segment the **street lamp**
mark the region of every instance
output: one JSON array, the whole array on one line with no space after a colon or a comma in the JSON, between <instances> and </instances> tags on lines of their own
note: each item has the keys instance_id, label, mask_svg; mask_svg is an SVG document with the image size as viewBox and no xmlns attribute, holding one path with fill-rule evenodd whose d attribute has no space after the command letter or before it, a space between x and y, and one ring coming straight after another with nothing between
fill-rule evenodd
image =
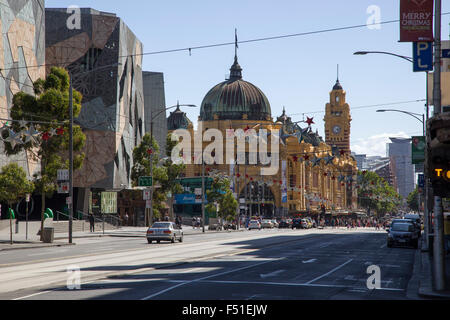
<instances>
[{"instance_id":1,"label":"street lamp","mask_svg":"<svg viewBox=\"0 0 450 320\"><path fill-rule=\"evenodd\" d=\"M153 169L153 122L156 118L170 109L179 108L182 106L187 107L197 108L198 106L191 104L182 104L180 105L178 100L177 105L176 105L169 107L166 108L155 115L153 117L152 110L150 110L150 126L151 126L150 130L151 136L150 141L151 145L150 162L150 174L152 178L152 185L150 193L150 218L147 222L148 226L152 223L153 217L153 192L154 188Z\"/></svg>"},{"instance_id":2,"label":"street lamp","mask_svg":"<svg viewBox=\"0 0 450 320\"><path fill-rule=\"evenodd\" d=\"M404 111L400 110L379 110L376 112L399 112L407 114L413 117L422 122L423 126L423 135L427 136L426 122L429 118L428 80L428 71L426 71L426 120L424 115ZM426 170L424 170L425 178L425 182L424 199L425 203L424 210L425 235L426 239L425 243L426 247L425 250L428 250L429 246L429 225L431 225L429 219L428 201L429 195L428 180ZM380 54L391 55L400 58L414 64L413 58L389 52L379 51L359 51L354 53L354 55ZM421 121L420 116L423 116Z\"/></svg>"}]
</instances>

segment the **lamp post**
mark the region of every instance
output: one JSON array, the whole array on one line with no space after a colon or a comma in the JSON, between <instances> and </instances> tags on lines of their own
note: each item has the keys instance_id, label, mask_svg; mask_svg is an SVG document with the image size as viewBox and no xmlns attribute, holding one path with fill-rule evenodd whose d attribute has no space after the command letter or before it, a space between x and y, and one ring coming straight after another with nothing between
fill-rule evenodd
<instances>
[{"instance_id":1,"label":"lamp post","mask_svg":"<svg viewBox=\"0 0 450 320\"><path fill-rule=\"evenodd\" d=\"M150 112L150 135L151 133L150 140L151 145L150 156L150 175L152 178L152 186L150 192L150 216L148 220L147 221L147 226L150 226L152 222L153 218L153 192L154 188L153 169L153 126L154 120L163 113L164 113L169 110L176 108L178 108L178 109L182 106L187 107L191 107L193 108L198 106L191 104L182 104L180 105L178 101L176 105L166 108L155 115L153 117L153 113L151 109Z\"/></svg>"},{"instance_id":2,"label":"lamp post","mask_svg":"<svg viewBox=\"0 0 450 320\"><path fill-rule=\"evenodd\" d=\"M428 185L426 175L426 170L424 170L425 177L426 183L425 181L424 200L425 205L424 208L424 227L426 243L426 248L430 247L429 246L429 229L430 223L429 219L428 206L427 204L428 200ZM377 110L378 113L391 112L396 112L406 114L414 118L419 121L422 125L423 129L423 136L426 136L426 129L425 114L420 114L406 111L402 110L390 109L385 109L381 110ZM419 200L419 213L420 211L420 199ZM419 198L420 198L420 194L419 193Z\"/></svg>"},{"instance_id":3,"label":"lamp post","mask_svg":"<svg viewBox=\"0 0 450 320\"><path fill-rule=\"evenodd\" d=\"M427 176L426 170L424 170L425 180L424 200L425 204L424 209L424 222L425 236L426 238L424 251L427 251L429 248L429 227L431 224L429 220L429 208L428 204L429 194L429 182ZM400 110L380 110L377 112L399 112L407 114L413 117L422 122L423 126L423 134L426 138L427 134L426 121L428 121L429 117L428 76L429 71L426 71L426 116L415 113L408 112ZM381 51L359 51L354 53L354 55L380 54L388 55L400 58L414 64L413 58L389 52ZM435 65L440 65L440 60L438 64ZM421 121L420 116L423 116ZM439 14L439 20L440 18L440 12ZM439 79L440 81L440 74ZM439 23L440 26L440 20Z\"/></svg>"}]
</instances>

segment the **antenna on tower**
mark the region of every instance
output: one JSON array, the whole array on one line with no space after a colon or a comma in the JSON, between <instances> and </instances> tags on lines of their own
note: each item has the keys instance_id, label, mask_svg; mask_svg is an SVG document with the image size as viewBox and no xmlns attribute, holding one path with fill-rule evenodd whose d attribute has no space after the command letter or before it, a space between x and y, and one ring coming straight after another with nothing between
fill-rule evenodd
<instances>
[{"instance_id":1,"label":"antenna on tower","mask_svg":"<svg viewBox=\"0 0 450 320\"><path fill-rule=\"evenodd\" d=\"M337 80L339 83L339 64L337 64Z\"/></svg>"}]
</instances>

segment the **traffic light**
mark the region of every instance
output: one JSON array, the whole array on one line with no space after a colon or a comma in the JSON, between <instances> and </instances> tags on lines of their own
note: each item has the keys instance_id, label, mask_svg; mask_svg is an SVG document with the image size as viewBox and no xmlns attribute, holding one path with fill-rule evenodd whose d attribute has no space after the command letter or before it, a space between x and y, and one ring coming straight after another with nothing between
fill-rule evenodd
<instances>
[{"instance_id":1,"label":"traffic light","mask_svg":"<svg viewBox=\"0 0 450 320\"><path fill-rule=\"evenodd\" d=\"M436 116L429 120L427 124L428 129L427 146L427 154L426 165L429 178L430 177L434 195L442 197L450 197L450 115L444 113Z\"/></svg>"}]
</instances>

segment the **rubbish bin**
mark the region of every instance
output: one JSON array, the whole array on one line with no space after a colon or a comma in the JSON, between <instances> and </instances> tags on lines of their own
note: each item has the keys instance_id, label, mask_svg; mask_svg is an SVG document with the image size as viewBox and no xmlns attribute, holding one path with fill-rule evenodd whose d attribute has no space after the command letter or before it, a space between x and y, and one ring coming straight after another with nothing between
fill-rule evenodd
<instances>
[{"instance_id":1,"label":"rubbish bin","mask_svg":"<svg viewBox=\"0 0 450 320\"><path fill-rule=\"evenodd\" d=\"M43 235L43 242L46 243L53 243L54 241L54 228L44 228Z\"/></svg>"}]
</instances>

